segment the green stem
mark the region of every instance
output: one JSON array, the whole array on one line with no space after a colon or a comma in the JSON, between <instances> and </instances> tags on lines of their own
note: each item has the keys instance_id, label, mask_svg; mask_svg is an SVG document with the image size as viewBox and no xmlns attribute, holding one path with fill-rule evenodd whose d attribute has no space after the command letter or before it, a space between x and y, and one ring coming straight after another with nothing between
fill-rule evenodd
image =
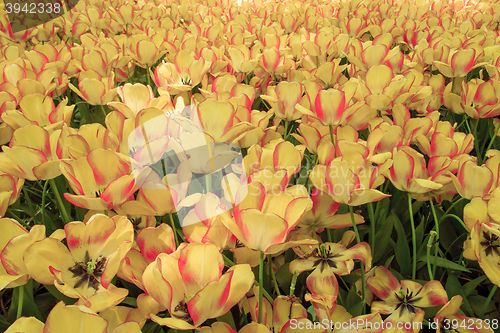
<instances>
[{"instance_id":1,"label":"green stem","mask_svg":"<svg viewBox=\"0 0 500 333\"><path fill-rule=\"evenodd\" d=\"M447 214L452 210L450 209L453 209L455 205L459 203L461 201L465 199L466 198L460 197L458 200L453 203L452 204L446 211L443 216L439 219L439 222L440 224Z\"/></svg>"},{"instance_id":2,"label":"green stem","mask_svg":"<svg viewBox=\"0 0 500 333\"><path fill-rule=\"evenodd\" d=\"M375 235L376 229L375 225L376 223L374 211L372 202L368 202L367 206L368 208L369 215L370 221L371 231L370 238L370 242L371 252L374 253L375 245Z\"/></svg>"},{"instance_id":3,"label":"green stem","mask_svg":"<svg viewBox=\"0 0 500 333\"><path fill-rule=\"evenodd\" d=\"M432 276L435 276L436 269L437 265L437 261L439 246L440 235L439 228L439 223L433 202L430 192L429 191L428 195L434 220L435 222L436 234L437 242L435 248L435 254L433 266Z\"/></svg>"},{"instance_id":4,"label":"green stem","mask_svg":"<svg viewBox=\"0 0 500 333\"><path fill-rule=\"evenodd\" d=\"M329 129L331 141L334 146L335 144L333 134L333 126L331 125L329 125Z\"/></svg>"},{"instance_id":5,"label":"green stem","mask_svg":"<svg viewBox=\"0 0 500 333\"><path fill-rule=\"evenodd\" d=\"M484 150L482 151L484 152L488 152L488 149L489 151L500 129L500 122L497 126L494 134L490 141L488 146L486 150ZM485 139L485 142L483 144L483 149L484 149L484 144L486 141Z\"/></svg>"},{"instance_id":6,"label":"green stem","mask_svg":"<svg viewBox=\"0 0 500 333\"><path fill-rule=\"evenodd\" d=\"M177 237L177 232L173 217L173 213L170 213L169 216L175 239L176 249L179 244L178 235Z\"/></svg>"},{"instance_id":7,"label":"green stem","mask_svg":"<svg viewBox=\"0 0 500 333\"><path fill-rule=\"evenodd\" d=\"M456 220L464 227L467 232L467 233L471 233L470 232L467 227L463 220L461 219L457 216L453 214L444 214L442 218L450 217L455 219ZM441 219L440 220L441 222Z\"/></svg>"},{"instance_id":8,"label":"green stem","mask_svg":"<svg viewBox=\"0 0 500 333\"><path fill-rule=\"evenodd\" d=\"M327 239L329 243L332 243L331 229L327 228L326 227L327 235Z\"/></svg>"},{"instance_id":9,"label":"green stem","mask_svg":"<svg viewBox=\"0 0 500 333\"><path fill-rule=\"evenodd\" d=\"M102 111L104 117L103 120L105 120L107 115L106 111L105 110L103 105L100 105L100 107Z\"/></svg>"},{"instance_id":10,"label":"green stem","mask_svg":"<svg viewBox=\"0 0 500 333\"><path fill-rule=\"evenodd\" d=\"M479 143L478 138L479 140L477 133L479 122L480 119L475 120L474 128L472 133L474 137L474 144L477 158L477 162L478 166L482 165L482 154L480 150L479 149Z\"/></svg>"},{"instance_id":11,"label":"green stem","mask_svg":"<svg viewBox=\"0 0 500 333\"><path fill-rule=\"evenodd\" d=\"M65 208L61 197L54 179L50 179L49 182L52 189L53 190L61 212L62 217L65 224L71 221L71 219L68 214Z\"/></svg>"},{"instance_id":12,"label":"green stem","mask_svg":"<svg viewBox=\"0 0 500 333\"><path fill-rule=\"evenodd\" d=\"M22 188L25 199L27 201L31 214L34 224L36 224L35 215L36 215L34 210L33 205L28 193L27 194L27 190L25 186L22 187L24 188Z\"/></svg>"},{"instance_id":13,"label":"green stem","mask_svg":"<svg viewBox=\"0 0 500 333\"><path fill-rule=\"evenodd\" d=\"M24 285L22 285L18 287L18 289L19 293L17 313L17 319L21 317L22 315L23 306L24 298Z\"/></svg>"},{"instance_id":14,"label":"green stem","mask_svg":"<svg viewBox=\"0 0 500 333\"><path fill-rule=\"evenodd\" d=\"M364 316L365 312L366 297L365 288L365 267L363 262L361 262L361 266L362 292L362 313ZM353 207L349 205L349 210L355 234L356 234L357 244L361 243L361 241L359 233L357 226L355 222Z\"/></svg>"},{"instance_id":15,"label":"green stem","mask_svg":"<svg viewBox=\"0 0 500 333\"><path fill-rule=\"evenodd\" d=\"M488 296L485 304L483 308L479 317L481 319L483 319L484 316L491 300L498 287L497 285L494 285Z\"/></svg>"},{"instance_id":16,"label":"green stem","mask_svg":"<svg viewBox=\"0 0 500 333\"><path fill-rule=\"evenodd\" d=\"M49 183L50 182L46 181L43 187L42 198L42 224L45 225L45 200L47 189L47 187Z\"/></svg>"},{"instance_id":17,"label":"green stem","mask_svg":"<svg viewBox=\"0 0 500 333\"><path fill-rule=\"evenodd\" d=\"M147 72L146 74L147 78L147 82L150 87L152 87L151 83L150 74L150 69L151 68L147 67Z\"/></svg>"},{"instance_id":18,"label":"green stem","mask_svg":"<svg viewBox=\"0 0 500 333\"><path fill-rule=\"evenodd\" d=\"M299 274L298 271L294 271L294 272L291 283L290 288L290 296L292 296L294 295L297 279Z\"/></svg>"},{"instance_id":19,"label":"green stem","mask_svg":"<svg viewBox=\"0 0 500 333\"><path fill-rule=\"evenodd\" d=\"M431 231L430 233L430 237L428 241L426 253L427 268L428 270L430 280L434 280L434 276L431 268L430 257L430 251L434 243L434 240L436 236L436 232L435 231Z\"/></svg>"},{"instance_id":20,"label":"green stem","mask_svg":"<svg viewBox=\"0 0 500 333\"><path fill-rule=\"evenodd\" d=\"M412 204L411 193L408 193L408 203L410 219L412 232L412 236L413 254L412 275L412 280L415 280L416 276L417 256L417 255L416 232L413 215Z\"/></svg>"},{"instance_id":21,"label":"green stem","mask_svg":"<svg viewBox=\"0 0 500 333\"><path fill-rule=\"evenodd\" d=\"M210 173L206 174L205 175L205 179L207 195L209 193L211 193L212 189L212 183L211 178L212 174Z\"/></svg>"},{"instance_id":22,"label":"green stem","mask_svg":"<svg viewBox=\"0 0 500 333\"><path fill-rule=\"evenodd\" d=\"M262 323L263 307L263 293L264 285L263 281L264 263L264 256L265 256L264 252L261 252L260 256L259 273L259 289L258 310L258 323Z\"/></svg>"},{"instance_id":23,"label":"green stem","mask_svg":"<svg viewBox=\"0 0 500 333\"><path fill-rule=\"evenodd\" d=\"M284 120L285 125L284 126L285 130L284 135L285 133L284 138L285 142L288 138L290 133L288 133L289 122Z\"/></svg>"},{"instance_id":24,"label":"green stem","mask_svg":"<svg viewBox=\"0 0 500 333\"><path fill-rule=\"evenodd\" d=\"M272 278L276 293L278 296L281 295L279 289L279 288L274 271L272 267L272 257L270 254L267 256L269 267L269 273L271 277Z\"/></svg>"}]
</instances>

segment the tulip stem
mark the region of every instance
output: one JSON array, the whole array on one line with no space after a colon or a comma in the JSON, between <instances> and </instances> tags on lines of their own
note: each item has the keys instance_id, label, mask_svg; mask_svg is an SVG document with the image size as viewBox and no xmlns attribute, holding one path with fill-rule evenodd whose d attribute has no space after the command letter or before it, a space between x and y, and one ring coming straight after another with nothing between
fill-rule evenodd
<instances>
[{"instance_id":1,"label":"tulip stem","mask_svg":"<svg viewBox=\"0 0 500 333\"><path fill-rule=\"evenodd\" d=\"M146 75L147 77L147 81L148 85L152 88L151 84L150 75L150 69L151 68L147 67L147 71Z\"/></svg>"},{"instance_id":2,"label":"tulip stem","mask_svg":"<svg viewBox=\"0 0 500 333\"><path fill-rule=\"evenodd\" d=\"M483 152L488 152L488 149L489 151L500 129L500 123L499 123L496 128L495 132L489 143L488 148L487 146L486 150L483 150ZM483 149L484 149L484 145L486 141L484 141L483 145Z\"/></svg>"},{"instance_id":3,"label":"tulip stem","mask_svg":"<svg viewBox=\"0 0 500 333\"><path fill-rule=\"evenodd\" d=\"M475 119L475 122L474 127L472 133L474 137L474 143L476 154L477 160L477 164L478 166L482 165L482 154L479 149L478 132L479 119Z\"/></svg>"},{"instance_id":4,"label":"tulip stem","mask_svg":"<svg viewBox=\"0 0 500 333\"><path fill-rule=\"evenodd\" d=\"M45 227L45 201L46 197L47 187L49 183L50 182L46 181L43 187L42 196L42 204L41 202L42 208L42 223Z\"/></svg>"},{"instance_id":5,"label":"tulip stem","mask_svg":"<svg viewBox=\"0 0 500 333\"><path fill-rule=\"evenodd\" d=\"M365 267L363 262L361 262L361 266L362 292L362 313L364 316L365 312L366 297L365 288ZM349 205L349 210L354 230L354 231L356 235L356 239L358 244L362 242L361 241L359 233L357 226L355 222L353 207Z\"/></svg>"},{"instance_id":6,"label":"tulip stem","mask_svg":"<svg viewBox=\"0 0 500 333\"><path fill-rule=\"evenodd\" d=\"M330 125L329 126L330 137L333 145L335 145L334 141L333 132L333 127L334 126Z\"/></svg>"},{"instance_id":7,"label":"tulip stem","mask_svg":"<svg viewBox=\"0 0 500 333\"><path fill-rule=\"evenodd\" d=\"M179 244L178 235L177 237L177 232L175 224L173 217L173 213L170 213L169 216L171 223L175 239L176 249Z\"/></svg>"},{"instance_id":8,"label":"tulip stem","mask_svg":"<svg viewBox=\"0 0 500 333\"><path fill-rule=\"evenodd\" d=\"M374 253L375 243L375 234L376 230L375 225L375 216L372 202L368 202L367 205L369 214L371 230L370 241L371 244L370 245L372 253Z\"/></svg>"},{"instance_id":9,"label":"tulip stem","mask_svg":"<svg viewBox=\"0 0 500 333\"><path fill-rule=\"evenodd\" d=\"M65 224L71 221L71 219L68 214L65 208L61 197L54 179L50 179L49 182L51 187L54 192L56 199L57 202L59 206L60 212L61 210L61 215Z\"/></svg>"},{"instance_id":10,"label":"tulip stem","mask_svg":"<svg viewBox=\"0 0 500 333\"><path fill-rule=\"evenodd\" d=\"M287 133L288 131L289 126L289 122L288 121L284 121L285 125L284 124L285 131L284 140L286 141L288 138L290 134L291 133Z\"/></svg>"},{"instance_id":11,"label":"tulip stem","mask_svg":"<svg viewBox=\"0 0 500 333\"><path fill-rule=\"evenodd\" d=\"M22 188L25 199L28 204L32 216L33 222L33 224L36 224L35 215L36 215L30 198L26 188L24 185L23 188Z\"/></svg>"},{"instance_id":12,"label":"tulip stem","mask_svg":"<svg viewBox=\"0 0 500 333\"><path fill-rule=\"evenodd\" d=\"M412 280L415 280L416 276L417 256L417 248L416 237L416 233L413 215L411 193L408 193L408 203L410 219L411 226L412 232L412 238L413 254L412 275Z\"/></svg>"},{"instance_id":13,"label":"tulip stem","mask_svg":"<svg viewBox=\"0 0 500 333\"><path fill-rule=\"evenodd\" d=\"M479 319L483 319L484 316L491 300L496 291L498 287L496 284L495 284L489 294L486 301L484 306L479 317Z\"/></svg>"},{"instance_id":14,"label":"tulip stem","mask_svg":"<svg viewBox=\"0 0 500 333\"><path fill-rule=\"evenodd\" d=\"M292 296L294 295L297 279L299 274L297 270L295 271L294 271L290 287L290 296Z\"/></svg>"},{"instance_id":15,"label":"tulip stem","mask_svg":"<svg viewBox=\"0 0 500 333\"><path fill-rule=\"evenodd\" d=\"M262 323L263 305L263 293L264 285L263 281L264 263L264 256L265 256L264 252L260 252L259 276L259 289L258 310L258 323Z\"/></svg>"},{"instance_id":16,"label":"tulip stem","mask_svg":"<svg viewBox=\"0 0 500 333\"><path fill-rule=\"evenodd\" d=\"M447 216L448 214L454 206L466 198L461 197L453 203L452 204L446 211L443 216L439 219L439 223L446 218L446 214Z\"/></svg>"},{"instance_id":17,"label":"tulip stem","mask_svg":"<svg viewBox=\"0 0 500 333\"><path fill-rule=\"evenodd\" d=\"M22 285L18 287L18 300L17 315L17 319L19 319L22 315L23 306L24 298L24 285Z\"/></svg>"},{"instance_id":18,"label":"tulip stem","mask_svg":"<svg viewBox=\"0 0 500 333\"><path fill-rule=\"evenodd\" d=\"M106 118L107 114L105 110L103 105L101 103L100 107L104 116L104 121Z\"/></svg>"},{"instance_id":19,"label":"tulip stem","mask_svg":"<svg viewBox=\"0 0 500 333\"><path fill-rule=\"evenodd\" d=\"M438 219L430 192L429 191L428 195L434 220L435 220L436 236L437 242L436 240L435 253L433 267L432 276L435 276L436 269L437 265L437 261L439 246L440 235L439 230L439 219Z\"/></svg>"},{"instance_id":20,"label":"tulip stem","mask_svg":"<svg viewBox=\"0 0 500 333\"><path fill-rule=\"evenodd\" d=\"M426 252L427 270L428 268L429 278L430 280L434 280L434 275L431 268L430 257L430 252L432 247L434 243L435 238L437 234L435 231L431 231L427 246Z\"/></svg>"},{"instance_id":21,"label":"tulip stem","mask_svg":"<svg viewBox=\"0 0 500 333\"><path fill-rule=\"evenodd\" d=\"M272 257L269 253L269 255L267 255L267 258L269 266L269 273L271 277L272 278L276 293L279 297L281 295L274 271L272 265Z\"/></svg>"}]
</instances>

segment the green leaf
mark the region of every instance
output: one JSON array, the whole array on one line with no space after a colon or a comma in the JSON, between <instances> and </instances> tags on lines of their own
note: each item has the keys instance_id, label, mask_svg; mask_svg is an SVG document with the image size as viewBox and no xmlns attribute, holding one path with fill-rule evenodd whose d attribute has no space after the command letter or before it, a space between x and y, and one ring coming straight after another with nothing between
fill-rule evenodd
<instances>
[{"instance_id":1,"label":"green leaf","mask_svg":"<svg viewBox=\"0 0 500 333\"><path fill-rule=\"evenodd\" d=\"M468 269L460 265L443 258L437 256L437 260L436 265L441 267L448 268L452 270L464 271L465 272L470 272ZM419 257L419 261L426 262L426 258L425 257L421 257L420 259ZM434 263L434 256L432 255L431 254L430 259L431 263Z\"/></svg>"},{"instance_id":2,"label":"green leaf","mask_svg":"<svg viewBox=\"0 0 500 333\"><path fill-rule=\"evenodd\" d=\"M407 275L411 274L411 255L408 241L403 227L398 217L392 212L388 219L393 219L394 223L397 233L397 239L395 247L395 254L396 260L400 268L403 275Z\"/></svg>"},{"instance_id":3,"label":"green leaf","mask_svg":"<svg viewBox=\"0 0 500 333\"><path fill-rule=\"evenodd\" d=\"M354 317L358 316L362 314L362 308L363 306L362 299L356 292L356 288L354 284L349 291L345 303L346 301L346 310Z\"/></svg>"},{"instance_id":4,"label":"green leaf","mask_svg":"<svg viewBox=\"0 0 500 333\"><path fill-rule=\"evenodd\" d=\"M70 298L61 293L55 286L51 285L44 285L44 286L50 293L53 296L59 301L63 301L66 305L72 305L78 301L78 299L72 298Z\"/></svg>"},{"instance_id":5,"label":"green leaf","mask_svg":"<svg viewBox=\"0 0 500 333\"><path fill-rule=\"evenodd\" d=\"M217 321L226 323L226 324L230 325L232 329L236 329L236 327L233 316L231 311L228 311L227 313L221 316L217 317Z\"/></svg>"},{"instance_id":6,"label":"green leaf","mask_svg":"<svg viewBox=\"0 0 500 333\"><path fill-rule=\"evenodd\" d=\"M317 317L316 313L314 309L314 306L312 305L308 307L307 311L312 317L312 321L315 322Z\"/></svg>"},{"instance_id":7,"label":"green leaf","mask_svg":"<svg viewBox=\"0 0 500 333\"><path fill-rule=\"evenodd\" d=\"M383 220L376 225L380 229L376 233L375 240L376 238L376 243L377 251L374 253L372 253L373 257L373 263L377 262L381 259L386 251L390 251L390 247L388 245L393 228L393 219L388 218ZM387 249L383 251L381 249Z\"/></svg>"},{"instance_id":8,"label":"green leaf","mask_svg":"<svg viewBox=\"0 0 500 333\"><path fill-rule=\"evenodd\" d=\"M463 311L464 309L467 316L474 316L473 311L469 303L463 293L462 286L458 279L455 275L451 274L449 274L448 279L447 278L445 289L448 295L449 299L457 295L461 295L463 299L461 307Z\"/></svg>"},{"instance_id":9,"label":"green leaf","mask_svg":"<svg viewBox=\"0 0 500 333\"><path fill-rule=\"evenodd\" d=\"M483 275L471 281L466 283L463 287L463 293L465 297L467 297L472 294L472 292L476 289L479 284L485 280L487 280L487 276L485 275Z\"/></svg>"}]
</instances>

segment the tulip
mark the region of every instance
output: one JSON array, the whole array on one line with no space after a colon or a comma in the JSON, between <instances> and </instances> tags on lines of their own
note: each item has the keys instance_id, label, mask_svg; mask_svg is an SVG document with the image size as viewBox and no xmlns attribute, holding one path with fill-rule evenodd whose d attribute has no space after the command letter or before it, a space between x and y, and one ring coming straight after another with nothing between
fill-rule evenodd
<instances>
[{"instance_id":1,"label":"tulip","mask_svg":"<svg viewBox=\"0 0 500 333\"><path fill-rule=\"evenodd\" d=\"M145 86L139 83L134 84L126 83L125 85L117 88L117 92L123 102L111 102L107 105L114 108L128 119L135 118L140 111L144 109L153 107L162 110L168 107L173 109L173 106L168 95L163 95L158 98L154 98L153 92L150 86Z\"/></svg>"},{"instance_id":2,"label":"tulip","mask_svg":"<svg viewBox=\"0 0 500 333\"><path fill-rule=\"evenodd\" d=\"M302 115L299 111L295 110L295 105L301 100L303 92L302 85L296 82L282 82L275 86L269 86L267 90L267 95L261 95L261 98L269 102L274 113L278 117L286 121L291 121L299 119Z\"/></svg>"},{"instance_id":3,"label":"tulip","mask_svg":"<svg viewBox=\"0 0 500 333\"><path fill-rule=\"evenodd\" d=\"M41 179L46 180L55 178L61 174L59 167L61 159L63 159L61 146L63 146L69 130L65 127L61 130L54 131L51 135L46 129L36 125L28 125L15 131L10 143L10 147L4 146L3 153L0 153L0 170L16 177L31 180Z\"/></svg>"},{"instance_id":4,"label":"tulip","mask_svg":"<svg viewBox=\"0 0 500 333\"><path fill-rule=\"evenodd\" d=\"M500 285L500 267L498 263L500 260L500 225L493 223L485 223L477 222L472 229L467 240L464 243L464 258L471 260L477 260L483 271L493 284Z\"/></svg>"},{"instance_id":5,"label":"tulip","mask_svg":"<svg viewBox=\"0 0 500 333\"><path fill-rule=\"evenodd\" d=\"M394 330L397 332L413 332L412 327L416 327L422 323L424 318L424 310L421 308L443 305L448 301L447 294L440 282L435 280L427 282L424 286L414 281L404 280L400 282L394 276L385 266L380 266L375 269L375 276L367 278L367 284L373 292L382 301L376 301L372 303L372 311L382 314L389 314L384 323L384 328L391 324L394 328L400 323L406 323L410 329L404 329L404 325L398 325L403 328Z\"/></svg>"},{"instance_id":6,"label":"tulip","mask_svg":"<svg viewBox=\"0 0 500 333\"><path fill-rule=\"evenodd\" d=\"M175 56L173 63L163 61L163 63L156 67L154 74L154 81L158 87L158 91L160 95L165 92L168 92L172 95L176 95L184 92L191 91L193 87L205 80L205 75L210 67L210 63L206 62L203 58L196 57L193 51L181 50Z\"/></svg>"},{"instance_id":7,"label":"tulip","mask_svg":"<svg viewBox=\"0 0 500 333\"><path fill-rule=\"evenodd\" d=\"M17 201L20 195L21 190L24 184L24 179L0 172L0 217L4 216L7 210L9 205L11 205Z\"/></svg>"},{"instance_id":8,"label":"tulip","mask_svg":"<svg viewBox=\"0 0 500 333\"><path fill-rule=\"evenodd\" d=\"M314 167L309 176L310 181L315 187L331 196L334 201L352 206L358 206L370 202L374 202L389 196L375 189L384 182L384 173L392 164L392 160L387 160L375 168L358 152L353 153L333 159L326 165L320 164Z\"/></svg>"},{"instance_id":9,"label":"tulip","mask_svg":"<svg viewBox=\"0 0 500 333\"><path fill-rule=\"evenodd\" d=\"M438 61L434 60L432 63L443 75L450 78L460 77L464 77L472 70L485 64L486 63L476 63L478 56L479 58L480 53L473 48L468 49L455 49L451 51L447 58L442 61Z\"/></svg>"},{"instance_id":10,"label":"tulip","mask_svg":"<svg viewBox=\"0 0 500 333\"><path fill-rule=\"evenodd\" d=\"M22 317L16 320L9 328L6 333L20 332L41 333L58 333L66 330L74 332L87 333L141 333L141 326L135 322L131 322L123 323L111 329L108 325L108 321L103 318L90 309L83 306L73 305L66 306L62 300L53 307L48 316L45 324L34 317Z\"/></svg>"},{"instance_id":11,"label":"tulip","mask_svg":"<svg viewBox=\"0 0 500 333\"><path fill-rule=\"evenodd\" d=\"M222 270L224 265L222 256L216 246L212 244L183 243L173 254L160 254L153 263L149 264L143 275L144 286L148 294L152 296L159 304L167 308L170 314L171 318L161 318L152 314L151 319L160 324L176 329L194 329L198 327L209 318L215 318L223 315L231 309L245 294L253 284L254 278L249 265L236 265L232 267L223 275Z\"/></svg>"},{"instance_id":12,"label":"tulip","mask_svg":"<svg viewBox=\"0 0 500 333\"><path fill-rule=\"evenodd\" d=\"M320 233L326 228L335 229L352 227L352 221L349 213L340 214L336 214L341 204L336 202L327 194L314 187L311 196L313 203L312 209L306 213L300 221L298 225L306 233L313 231ZM360 224L364 223L364 218L358 214L354 214L356 224Z\"/></svg>"},{"instance_id":13,"label":"tulip","mask_svg":"<svg viewBox=\"0 0 500 333\"><path fill-rule=\"evenodd\" d=\"M499 97L500 87L498 83L489 81L485 82L479 79L472 79L471 81L462 83L462 89L460 95L454 94L447 89L443 95L443 104L457 114L466 114L474 119L494 117L500 115L500 102L498 98Z\"/></svg>"},{"instance_id":14,"label":"tulip","mask_svg":"<svg viewBox=\"0 0 500 333\"><path fill-rule=\"evenodd\" d=\"M385 110L396 99L403 88L406 81L406 77L399 75L395 77L391 69L391 68L385 65L377 65L369 68L366 73L365 80L361 82L360 87L366 103L371 107L377 110Z\"/></svg>"},{"instance_id":15,"label":"tulip","mask_svg":"<svg viewBox=\"0 0 500 333\"><path fill-rule=\"evenodd\" d=\"M386 171L385 176L390 179L393 185L401 191L412 193L426 193L430 191L440 189L443 185L433 181L427 170L426 163L424 156L408 146L402 146L398 148L394 148L392 158L393 162L391 167Z\"/></svg>"},{"instance_id":16,"label":"tulip","mask_svg":"<svg viewBox=\"0 0 500 333\"><path fill-rule=\"evenodd\" d=\"M0 290L7 288L14 288L26 284L30 277L23 259L23 255L26 249L32 244L45 238L45 228L42 224L33 226L29 233L16 221L4 217L0 221L1 234L0 245L0 255L1 259L0 270Z\"/></svg>"},{"instance_id":17,"label":"tulip","mask_svg":"<svg viewBox=\"0 0 500 333\"><path fill-rule=\"evenodd\" d=\"M154 64L168 52L164 48L163 51L161 46L164 40L161 34L156 34L152 36L142 35L136 34L129 38L127 42L127 54L131 56L135 61L138 65L144 68L149 68Z\"/></svg>"},{"instance_id":18,"label":"tulip","mask_svg":"<svg viewBox=\"0 0 500 333\"><path fill-rule=\"evenodd\" d=\"M6 111L2 116L2 120L10 126L14 131L21 127L33 124L44 127L44 129L50 132L54 130L61 129L64 125L69 126L73 111L75 106L67 106L68 100L67 98L63 99L56 108L52 99L41 94L31 94L23 97L19 103L20 111L14 110Z\"/></svg>"},{"instance_id":19,"label":"tulip","mask_svg":"<svg viewBox=\"0 0 500 333\"><path fill-rule=\"evenodd\" d=\"M287 241L288 234L299 222L302 216L313 206L306 189L301 184L280 190L280 185L271 189L256 179L247 185L239 188L235 196L236 205L234 209L234 216L228 211L221 214L223 224L248 248L270 254L278 253L291 247L316 242L309 240Z\"/></svg>"},{"instance_id":20,"label":"tulip","mask_svg":"<svg viewBox=\"0 0 500 333\"><path fill-rule=\"evenodd\" d=\"M98 311L121 302L129 292L125 289L118 288L110 283L118 270L120 262L124 259L133 242L133 226L127 218L123 216L108 217L104 215L96 214L87 223L77 222L71 222L65 225L64 229L68 248L57 239L47 238L31 245L24 254L24 261L31 276L38 282L44 284L55 285L58 290L69 297L79 298L80 302L94 311Z\"/></svg>"},{"instance_id":21,"label":"tulip","mask_svg":"<svg viewBox=\"0 0 500 333\"><path fill-rule=\"evenodd\" d=\"M484 332L493 333L493 330L490 325L486 322L480 319L472 318L467 317L463 315L457 313L462 305L463 297L459 295L456 295L438 311L434 318L434 322L437 323L437 333L445 332L447 330L446 326L448 326L447 323L452 323L456 322L461 323L471 323L468 325L457 325L456 331L460 333Z\"/></svg>"},{"instance_id":22,"label":"tulip","mask_svg":"<svg viewBox=\"0 0 500 333\"><path fill-rule=\"evenodd\" d=\"M359 259L363 261L366 271L369 271L371 267L371 251L369 245L363 242L357 244L348 250L347 247L355 237L354 232L350 231L345 233L340 243L329 243L313 246L301 246L296 248L295 252L302 258L291 261L289 268L291 273L294 272L313 271L308 277L306 282L313 299L319 299L323 301L327 308L333 308L338 294L338 283L335 275L349 275L355 265L353 259Z\"/></svg>"},{"instance_id":23,"label":"tulip","mask_svg":"<svg viewBox=\"0 0 500 333\"><path fill-rule=\"evenodd\" d=\"M109 150L97 149L93 149L87 156L71 161L62 161L60 166L62 174L65 176L75 194L65 193L64 195L67 200L80 207L97 210L108 210L123 203L137 190L137 186L135 182L134 175L129 174L130 165L124 161L123 157Z\"/></svg>"},{"instance_id":24,"label":"tulip","mask_svg":"<svg viewBox=\"0 0 500 333\"><path fill-rule=\"evenodd\" d=\"M306 93L307 95L302 98L301 103L296 105L297 110L304 114L313 118L321 125L330 126L335 126L341 124L345 124L346 119L355 109L360 107L360 103L354 104L351 103L358 86L357 82L353 81L349 81L343 86L341 90L335 89L321 90L317 92L316 88L312 86L306 86ZM308 99L309 101L309 108L303 106ZM313 97L317 93L317 96Z\"/></svg>"},{"instance_id":25,"label":"tulip","mask_svg":"<svg viewBox=\"0 0 500 333\"><path fill-rule=\"evenodd\" d=\"M69 83L69 87L84 100L91 105L105 105L113 100L117 94L117 88L113 88L114 84L114 73L111 73L111 77L103 77L93 70L91 70L80 73L78 88Z\"/></svg>"},{"instance_id":26,"label":"tulip","mask_svg":"<svg viewBox=\"0 0 500 333\"><path fill-rule=\"evenodd\" d=\"M258 59L251 59L250 49L244 45L234 45L228 49L229 59L233 70L239 73L248 73L253 71L257 65Z\"/></svg>"},{"instance_id":27,"label":"tulip","mask_svg":"<svg viewBox=\"0 0 500 333\"><path fill-rule=\"evenodd\" d=\"M486 165L478 166L473 158L467 155L460 157L457 175L450 173L449 174L459 194L463 197L470 200L475 197L485 197L490 191L493 183L494 177L492 172Z\"/></svg>"},{"instance_id":28,"label":"tulip","mask_svg":"<svg viewBox=\"0 0 500 333\"><path fill-rule=\"evenodd\" d=\"M144 291L144 286L142 277L145 269L151 262L155 261L159 254L163 253L170 254L174 252L176 248L174 233L171 227L167 224L162 223L157 227L148 227L141 230L137 235L136 240L138 249L132 248L121 263L120 269L117 273L117 276L129 282L133 283Z\"/></svg>"}]
</instances>

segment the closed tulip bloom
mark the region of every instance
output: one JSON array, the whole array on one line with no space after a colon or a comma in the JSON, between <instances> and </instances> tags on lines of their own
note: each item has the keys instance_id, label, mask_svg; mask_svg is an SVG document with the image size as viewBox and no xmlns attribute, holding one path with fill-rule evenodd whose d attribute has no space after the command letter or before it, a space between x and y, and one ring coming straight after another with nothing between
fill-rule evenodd
<instances>
[{"instance_id":1,"label":"closed tulip bloom","mask_svg":"<svg viewBox=\"0 0 500 333\"><path fill-rule=\"evenodd\" d=\"M478 166L474 158L468 155L464 155L459 161L458 170L456 176L450 172L450 176L459 194L464 198L470 200L475 197L484 197L490 192L494 179L493 173L486 165Z\"/></svg>"}]
</instances>

